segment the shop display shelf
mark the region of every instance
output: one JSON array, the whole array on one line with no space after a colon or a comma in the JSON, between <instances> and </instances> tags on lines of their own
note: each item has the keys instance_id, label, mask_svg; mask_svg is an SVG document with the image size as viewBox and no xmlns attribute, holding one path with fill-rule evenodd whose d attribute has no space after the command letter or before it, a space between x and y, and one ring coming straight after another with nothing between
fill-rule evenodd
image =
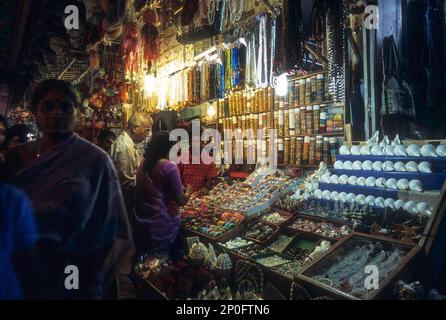
<instances>
[{"instance_id":1,"label":"shop display shelf","mask_svg":"<svg viewBox=\"0 0 446 320\"><path fill-rule=\"evenodd\" d=\"M326 293L339 299L348 300L361 300L361 298L357 297L333 287L327 283L323 283L312 278L314 276L326 270L332 265L342 260L342 256L353 249L355 244L361 241L368 241L371 243L380 243L383 248L398 248L406 253L401 261L379 284L379 289L370 292L363 298L366 300L380 299L386 296L392 290L396 280L405 279L417 269L417 260L421 257L422 247L405 243L387 238L357 233L353 233L337 243L326 253L308 265L296 276L296 280L302 284L310 286L313 290L316 289Z\"/></svg>"},{"instance_id":2,"label":"shop display shelf","mask_svg":"<svg viewBox=\"0 0 446 320\"><path fill-rule=\"evenodd\" d=\"M280 231L280 227L276 225L266 222L262 220L257 219L255 220L254 220L252 224L256 222L257 221L261 221L262 224L268 225L274 228L275 230L266 240L262 241L246 236L246 232L249 228L250 226L247 227L244 231L241 237L251 241L252 241L257 244L263 245L268 244L276 238Z\"/></svg>"},{"instance_id":3,"label":"shop display shelf","mask_svg":"<svg viewBox=\"0 0 446 320\"><path fill-rule=\"evenodd\" d=\"M446 180L446 172L423 173L419 172L393 172L375 171L353 170L346 170L334 169L330 171L338 176L343 175L361 177L370 177L390 179L393 178L397 180L404 179L411 180L416 179L420 180L423 184L424 190L441 190L443 185Z\"/></svg>"},{"instance_id":4,"label":"shop display shelf","mask_svg":"<svg viewBox=\"0 0 446 320\"><path fill-rule=\"evenodd\" d=\"M212 237L210 236L194 230L186 228L183 226L182 228L185 234L185 235L199 237L204 240L204 242L210 243L214 244L215 243L223 242L224 243L236 237L241 235L245 229L246 224L243 222L239 224L235 227L235 228L218 237Z\"/></svg>"},{"instance_id":5,"label":"shop display shelf","mask_svg":"<svg viewBox=\"0 0 446 320\"><path fill-rule=\"evenodd\" d=\"M341 239L338 239L326 236L313 233L314 232L305 231L291 227L296 220L301 219L310 220L319 223L330 223L334 225L335 227L340 228L345 225L351 227L351 223L347 221L343 223L337 220L333 221L331 221L328 219L312 216L300 214L299 214L294 217L294 218L285 228L288 232L292 232L292 233L318 237L322 239L322 240L326 240L332 242L336 242L340 240Z\"/></svg>"},{"instance_id":6,"label":"shop display shelf","mask_svg":"<svg viewBox=\"0 0 446 320\"><path fill-rule=\"evenodd\" d=\"M439 171L446 171L446 157L413 157L407 156L409 157L393 156L377 156L369 155L371 156L353 155L337 155L336 159L340 161L347 161L349 160L353 162L358 160L363 161L369 160L373 162L376 161L383 161L381 162L387 161L398 162L400 161L406 163L412 161L419 163L425 161L430 163L434 172Z\"/></svg>"},{"instance_id":7,"label":"shop display shelf","mask_svg":"<svg viewBox=\"0 0 446 320\"><path fill-rule=\"evenodd\" d=\"M260 219L261 221L269 223L271 223L265 220L264 219L265 216L276 212L283 217L287 219L278 224L273 224L278 226L279 227L286 225L293 219L293 214L279 209L272 209L271 212L268 212L261 216Z\"/></svg>"},{"instance_id":8,"label":"shop display shelf","mask_svg":"<svg viewBox=\"0 0 446 320\"><path fill-rule=\"evenodd\" d=\"M325 190L334 191L340 192L353 193L357 195L362 194L368 196L370 195L376 197L382 197L385 199L390 198L398 200L398 190L374 187L347 185L334 184L320 183L318 188L323 191Z\"/></svg>"}]
</instances>

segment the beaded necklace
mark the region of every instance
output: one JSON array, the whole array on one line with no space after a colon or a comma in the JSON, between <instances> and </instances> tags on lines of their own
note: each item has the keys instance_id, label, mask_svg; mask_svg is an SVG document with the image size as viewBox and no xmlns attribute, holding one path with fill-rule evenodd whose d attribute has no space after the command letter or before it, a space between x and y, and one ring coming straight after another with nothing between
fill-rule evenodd
<instances>
[{"instance_id":1,"label":"beaded necklace","mask_svg":"<svg viewBox=\"0 0 446 320\"><path fill-rule=\"evenodd\" d=\"M264 88L268 86L268 77L267 62L268 58L267 58L266 27L266 16L262 16L260 19L259 30L259 47L258 56L257 67L258 87Z\"/></svg>"}]
</instances>

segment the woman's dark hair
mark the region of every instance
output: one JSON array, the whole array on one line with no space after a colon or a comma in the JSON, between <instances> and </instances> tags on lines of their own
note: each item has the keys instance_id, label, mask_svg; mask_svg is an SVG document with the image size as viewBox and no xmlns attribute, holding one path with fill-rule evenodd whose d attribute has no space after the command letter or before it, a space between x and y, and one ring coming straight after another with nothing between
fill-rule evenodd
<instances>
[{"instance_id":1,"label":"woman's dark hair","mask_svg":"<svg viewBox=\"0 0 446 320\"><path fill-rule=\"evenodd\" d=\"M165 131L160 131L155 133L154 133L146 148L144 156L145 162L145 169L149 172L153 170L160 159L164 158L169 155L170 149L177 143L170 140L170 136L169 132Z\"/></svg>"},{"instance_id":2,"label":"woman's dark hair","mask_svg":"<svg viewBox=\"0 0 446 320\"><path fill-rule=\"evenodd\" d=\"M54 91L62 92L73 102L75 107L78 108L80 105L80 97L78 92L72 84L66 81L62 80L52 79L48 79L50 80L45 80L38 84L33 93L31 102L30 109L34 114L39 103L47 93Z\"/></svg>"},{"instance_id":3,"label":"woman's dark hair","mask_svg":"<svg viewBox=\"0 0 446 320\"><path fill-rule=\"evenodd\" d=\"M98 140L102 140L104 141L109 139L116 140L116 134L112 131L108 129L105 129L101 131L98 136Z\"/></svg>"}]
</instances>

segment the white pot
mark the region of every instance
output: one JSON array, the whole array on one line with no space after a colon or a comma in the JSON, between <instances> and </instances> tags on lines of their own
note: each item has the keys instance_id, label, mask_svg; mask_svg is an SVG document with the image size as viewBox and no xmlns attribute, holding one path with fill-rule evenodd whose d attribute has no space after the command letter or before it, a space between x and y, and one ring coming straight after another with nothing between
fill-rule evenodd
<instances>
[{"instance_id":1,"label":"white pot","mask_svg":"<svg viewBox=\"0 0 446 320\"><path fill-rule=\"evenodd\" d=\"M388 145L384 147L384 154L387 156L395 156L394 147L390 145Z\"/></svg>"},{"instance_id":2,"label":"white pot","mask_svg":"<svg viewBox=\"0 0 446 320\"><path fill-rule=\"evenodd\" d=\"M381 177L377 179L376 180L375 185L377 186L375 187L384 188L386 187L386 179L382 177Z\"/></svg>"},{"instance_id":3,"label":"white pot","mask_svg":"<svg viewBox=\"0 0 446 320\"><path fill-rule=\"evenodd\" d=\"M355 176L350 176L348 179L348 184L353 185L357 185L357 177Z\"/></svg>"},{"instance_id":4,"label":"white pot","mask_svg":"<svg viewBox=\"0 0 446 320\"><path fill-rule=\"evenodd\" d=\"M412 144L407 147L407 152L408 156L416 157L420 157L421 155L421 147L418 145L416 144Z\"/></svg>"},{"instance_id":5,"label":"white pot","mask_svg":"<svg viewBox=\"0 0 446 320\"><path fill-rule=\"evenodd\" d=\"M355 155L357 156L361 155L360 148L360 146L355 145L351 147L350 151L351 155Z\"/></svg>"},{"instance_id":6,"label":"white pot","mask_svg":"<svg viewBox=\"0 0 446 320\"><path fill-rule=\"evenodd\" d=\"M360 195L357 195L356 200L357 203L361 205L365 205L366 203L366 196L362 194L358 194Z\"/></svg>"},{"instance_id":7,"label":"white pot","mask_svg":"<svg viewBox=\"0 0 446 320\"><path fill-rule=\"evenodd\" d=\"M392 161L385 161L383 165L383 171L387 172L391 172L394 171L394 165Z\"/></svg>"},{"instance_id":8,"label":"white pot","mask_svg":"<svg viewBox=\"0 0 446 320\"><path fill-rule=\"evenodd\" d=\"M344 146L341 146L339 151L341 155L350 155L350 148L346 145L342 145Z\"/></svg>"},{"instance_id":9,"label":"white pot","mask_svg":"<svg viewBox=\"0 0 446 320\"><path fill-rule=\"evenodd\" d=\"M442 144L444 145L439 145L436 149L436 154L441 157L446 157L446 145Z\"/></svg>"},{"instance_id":10,"label":"white pot","mask_svg":"<svg viewBox=\"0 0 446 320\"><path fill-rule=\"evenodd\" d=\"M346 202L347 202L347 193L343 192L342 192L340 193L339 194L339 201Z\"/></svg>"},{"instance_id":11,"label":"white pot","mask_svg":"<svg viewBox=\"0 0 446 320\"><path fill-rule=\"evenodd\" d=\"M375 187L376 179L375 177L371 176L372 177L368 177L366 180L366 186L369 187Z\"/></svg>"},{"instance_id":12,"label":"white pot","mask_svg":"<svg viewBox=\"0 0 446 320\"><path fill-rule=\"evenodd\" d=\"M371 148L367 145L365 145L361 147L360 151L361 155L371 155Z\"/></svg>"},{"instance_id":13,"label":"white pot","mask_svg":"<svg viewBox=\"0 0 446 320\"><path fill-rule=\"evenodd\" d=\"M313 194L314 198L318 199L322 199L322 190L318 189L319 190L315 190Z\"/></svg>"},{"instance_id":14,"label":"white pot","mask_svg":"<svg viewBox=\"0 0 446 320\"><path fill-rule=\"evenodd\" d=\"M338 180L339 184L344 185L346 185L348 182L348 176L346 175L341 175Z\"/></svg>"},{"instance_id":15,"label":"white pot","mask_svg":"<svg viewBox=\"0 0 446 320\"><path fill-rule=\"evenodd\" d=\"M372 155L377 156L382 156L384 155L383 148L378 145L374 145L371 150Z\"/></svg>"},{"instance_id":16,"label":"white pot","mask_svg":"<svg viewBox=\"0 0 446 320\"><path fill-rule=\"evenodd\" d=\"M332 193L331 191L330 198L332 201L338 201L339 193L340 192L334 191Z\"/></svg>"},{"instance_id":17,"label":"white pot","mask_svg":"<svg viewBox=\"0 0 446 320\"><path fill-rule=\"evenodd\" d=\"M396 190L398 189L397 182L398 182L395 178L391 178L387 180L386 181L386 187L389 189Z\"/></svg>"},{"instance_id":18,"label":"white pot","mask_svg":"<svg viewBox=\"0 0 446 320\"><path fill-rule=\"evenodd\" d=\"M427 145L423 145L421 149L421 155L425 157L438 157L434 146L430 144L425 144Z\"/></svg>"},{"instance_id":19,"label":"white pot","mask_svg":"<svg viewBox=\"0 0 446 320\"><path fill-rule=\"evenodd\" d=\"M331 198L331 192L328 190L324 190L322 193L322 198L326 200L330 200Z\"/></svg>"},{"instance_id":20,"label":"white pot","mask_svg":"<svg viewBox=\"0 0 446 320\"><path fill-rule=\"evenodd\" d=\"M404 145L396 145L394 148L394 152L396 156L398 156L407 157L407 153L406 149Z\"/></svg>"},{"instance_id":21,"label":"white pot","mask_svg":"<svg viewBox=\"0 0 446 320\"><path fill-rule=\"evenodd\" d=\"M349 193L347 196L347 201L350 203L354 203L356 200L356 195L352 193Z\"/></svg>"},{"instance_id":22,"label":"white pot","mask_svg":"<svg viewBox=\"0 0 446 320\"><path fill-rule=\"evenodd\" d=\"M399 210L405 207L405 201L403 200L396 200L394 204L395 205L395 209Z\"/></svg>"},{"instance_id":23,"label":"white pot","mask_svg":"<svg viewBox=\"0 0 446 320\"><path fill-rule=\"evenodd\" d=\"M372 167L374 171L378 171L379 172L383 170L383 163L380 161L375 161L372 166Z\"/></svg>"},{"instance_id":24,"label":"white pot","mask_svg":"<svg viewBox=\"0 0 446 320\"><path fill-rule=\"evenodd\" d=\"M423 190L423 185L421 181L417 179L414 179L409 182L409 187L411 191L415 191L422 192Z\"/></svg>"},{"instance_id":25,"label":"white pot","mask_svg":"<svg viewBox=\"0 0 446 320\"><path fill-rule=\"evenodd\" d=\"M431 164L428 162L424 161L422 162L418 165L418 169L420 172L427 173L432 173L432 171Z\"/></svg>"},{"instance_id":26,"label":"white pot","mask_svg":"<svg viewBox=\"0 0 446 320\"><path fill-rule=\"evenodd\" d=\"M345 161L343 164L343 169L346 170L352 170L353 163L350 161Z\"/></svg>"},{"instance_id":27,"label":"white pot","mask_svg":"<svg viewBox=\"0 0 446 320\"><path fill-rule=\"evenodd\" d=\"M405 204L404 208L406 211L412 214L417 214L418 212L417 205L415 201L409 201Z\"/></svg>"},{"instance_id":28,"label":"white pot","mask_svg":"<svg viewBox=\"0 0 446 320\"><path fill-rule=\"evenodd\" d=\"M330 178L330 183L333 184L338 184L338 179L340 178L336 175L332 175Z\"/></svg>"},{"instance_id":29,"label":"white pot","mask_svg":"<svg viewBox=\"0 0 446 320\"><path fill-rule=\"evenodd\" d=\"M337 160L334 164L334 168L338 170L342 170L343 168L343 161L338 160L338 162Z\"/></svg>"},{"instance_id":30,"label":"white pot","mask_svg":"<svg viewBox=\"0 0 446 320\"><path fill-rule=\"evenodd\" d=\"M411 161L407 163L406 162L405 168L407 172L418 172L418 164L416 162L412 161Z\"/></svg>"},{"instance_id":31,"label":"white pot","mask_svg":"<svg viewBox=\"0 0 446 320\"><path fill-rule=\"evenodd\" d=\"M362 162L360 161L355 161L352 166L352 169L355 170L362 170Z\"/></svg>"},{"instance_id":32,"label":"white pot","mask_svg":"<svg viewBox=\"0 0 446 320\"><path fill-rule=\"evenodd\" d=\"M367 196L365 200L366 204L370 206L374 206L375 204L375 197L373 196Z\"/></svg>"},{"instance_id":33,"label":"white pot","mask_svg":"<svg viewBox=\"0 0 446 320\"><path fill-rule=\"evenodd\" d=\"M368 160L367 160L362 163L362 169L365 171L369 171L373 170L373 165L372 161Z\"/></svg>"},{"instance_id":34,"label":"white pot","mask_svg":"<svg viewBox=\"0 0 446 320\"><path fill-rule=\"evenodd\" d=\"M397 186L399 190L408 190L409 188L409 181L406 179L401 179L397 182Z\"/></svg>"},{"instance_id":35,"label":"white pot","mask_svg":"<svg viewBox=\"0 0 446 320\"><path fill-rule=\"evenodd\" d=\"M375 206L379 208L384 208L385 206L385 199L381 197L379 197L375 199Z\"/></svg>"},{"instance_id":36,"label":"white pot","mask_svg":"<svg viewBox=\"0 0 446 320\"><path fill-rule=\"evenodd\" d=\"M394 166L395 171L400 172L406 172L405 164L402 162L396 162Z\"/></svg>"},{"instance_id":37,"label":"white pot","mask_svg":"<svg viewBox=\"0 0 446 320\"><path fill-rule=\"evenodd\" d=\"M362 186L366 186L366 178L364 177L358 177L357 181L357 185Z\"/></svg>"},{"instance_id":38,"label":"white pot","mask_svg":"<svg viewBox=\"0 0 446 320\"><path fill-rule=\"evenodd\" d=\"M385 200L385 207L392 208L390 209L395 209L395 200L391 198L389 198Z\"/></svg>"}]
</instances>

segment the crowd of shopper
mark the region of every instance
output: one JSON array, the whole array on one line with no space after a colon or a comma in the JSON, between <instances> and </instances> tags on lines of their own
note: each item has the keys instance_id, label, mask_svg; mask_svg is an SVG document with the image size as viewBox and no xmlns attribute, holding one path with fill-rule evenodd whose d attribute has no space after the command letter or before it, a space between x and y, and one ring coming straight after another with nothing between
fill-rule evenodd
<instances>
[{"instance_id":1,"label":"crowd of shopper","mask_svg":"<svg viewBox=\"0 0 446 320\"><path fill-rule=\"evenodd\" d=\"M40 133L38 140L27 142L27 131L22 127L13 139L7 135L9 127L5 118L0 116L0 209L0 263L2 275L9 274L8 282L0 282L0 299L36 298L41 299L104 299L119 290L120 279L129 275L135 253L148 252L169 256L181 240L181 218L179 208L187 203L194 191L205 192L215 180L217 173L215 165L194 164L178 166L169 160L169 152L173 144L167 131L151 132L152 124L147 114L135 112L128 121L127 127L118 135L106 128L99 134L96 146L76 133L76 116L80 104L78 94L71 84L60 80L45 80L35 89L30 106ZM66 284L68 266L75 266L78 271L79 287L74 289ZM144 154L137 147L152 133Z\"/></svg>"}]
</instances>

